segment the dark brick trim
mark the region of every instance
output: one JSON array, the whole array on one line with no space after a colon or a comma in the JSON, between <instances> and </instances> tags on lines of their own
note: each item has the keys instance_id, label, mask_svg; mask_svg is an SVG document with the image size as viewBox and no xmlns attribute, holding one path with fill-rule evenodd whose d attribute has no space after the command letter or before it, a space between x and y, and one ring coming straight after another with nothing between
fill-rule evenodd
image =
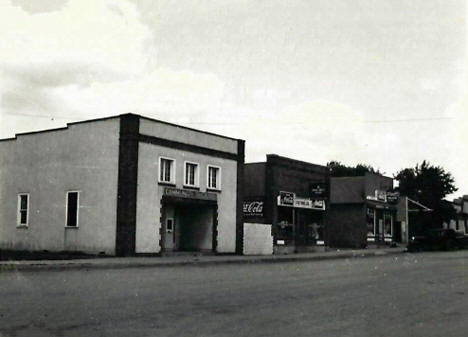
<instances>
[{"instance_id":1,"label":"dark brick trim","mask_svg":"<svg viewBox=\"0 0 468 337\"><path fill-rule=\"evenodd\" d=\"M194 190L199 191L200 189L200 187L198 186L193 186L183 185L183 189Z\"/></svg>"},{"instance_id":2,"label":"dark brick trim","mask_svg":"<svg viewBox=\"0 0 468 337\"><path fill-rule=\"evenodd\" d=\"M160 223L159 232L160 236L159 241L160 251L161 255L165 250L165 242L164 244L165 236L165 224L163 220L164 220L165 208L166 203L162 201L164 200L161 197L160 206Z\"/></svg>"},{"instance_id":3,"label":"dark brick trim","mask_svg":"<svg viewBox=\"0 0 468 337\"><path fill-rule=\"evenodd\" d=\"M237 170L237 180L236 213L236 254L243 255L243 238L244 234L243 221L243 202L244 174L245 152L245 141L239 139L238 143Z\"/></svg>"},{"instance_id":4,"label":"dark brick trim","mask_svg":"<svg viewBox=\"0 0 468 337\"><path fill-rule=\"evenodd\" d=\"M144 116L140 116L141 119L143 119L171 126L183 129L197 132L205 134L223 138L237 141L239 139L231 137L214 133L188 127L168 122Z\"/></svg>"},{"instance_id":5,"label":"dark brick trim","mask_svg":"<svg viewBox=\"0 0 468 337\"><path fill-rule=\"evenodd\" d=\"M135 115L122 115L120 121L119 157L118 172L118 188L117 211L116 236L116 255L121 256L135 255L136 221L137 195L138 159L138 147L139 117Z\"/></svg>"},{"instance_id":6,"label":"dark brick trim","mask_svg":"<svg viewBox=\"0 0 468 337\"><path fill-rule=\"evenodd\" d=\"M217 249L218 237L218 205L216 205L213 209L213 221L212 240L212 252L214 252L215 253Z\"/></svg>"},{"instance_id":7,"label":"dark brick trim","mask_svg":"<svg viewBox=\"0 0 468 337\"><path fill-rule=\"evenodd\" d=\"M166 139L158 137L141 134L139 136L139 141L146 143L153 144L170 148L189 152L193 152L221 158L225 159L238 160L238 155L228 152L217 150L212 149L190 144L180 142Z\"/></svg>"}]
</instances>

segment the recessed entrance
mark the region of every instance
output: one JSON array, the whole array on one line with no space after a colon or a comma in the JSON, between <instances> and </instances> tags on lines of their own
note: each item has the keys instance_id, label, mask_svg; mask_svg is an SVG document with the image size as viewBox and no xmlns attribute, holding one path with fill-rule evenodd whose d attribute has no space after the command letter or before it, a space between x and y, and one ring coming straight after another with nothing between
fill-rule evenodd
<instances>
[{"instance_id":1,"label":"recessed entrance","mask_svg":"<svg viewBox=\"0 0 468 337\"><path fill-rule=\"evenodd\" d=\"M215 204L194 203L189 201L180 202L169 201L163 203L161 246L164 253L165 252L212 252L215 250L216 239L215 235L216 231L217 208Z\"/></svg>"}]
</instances>

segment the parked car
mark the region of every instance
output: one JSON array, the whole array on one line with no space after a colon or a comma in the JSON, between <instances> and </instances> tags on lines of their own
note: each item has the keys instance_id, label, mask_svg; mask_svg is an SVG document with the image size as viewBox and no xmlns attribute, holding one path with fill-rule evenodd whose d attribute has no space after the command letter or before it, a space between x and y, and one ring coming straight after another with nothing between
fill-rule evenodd
<instances>
[{"instance_id":1,"label":"parked car","mask_svg":"<svg viewBox=\"0 0 468 337\"><path fill-rule=\"evenodd\" d=\"M468 237L451 229L432 229L427 231L422 235L418 236L414 236L410 239L407 247L410 252L414 251L429 250L448 250L460 248L464 248L468 246Z\"/></svg>"}]
</instances>

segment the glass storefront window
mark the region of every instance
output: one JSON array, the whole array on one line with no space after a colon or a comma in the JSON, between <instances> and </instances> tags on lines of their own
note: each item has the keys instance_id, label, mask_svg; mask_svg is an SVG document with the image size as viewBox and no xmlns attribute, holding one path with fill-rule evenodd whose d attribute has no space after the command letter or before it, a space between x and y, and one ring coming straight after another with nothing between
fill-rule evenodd
<instances>
[{"instance_id":1,"label":"glass storefront window","mask_svg":"<svg viewBox=\"0 0 468 337\"><path fill-rule=\"evenodd\" d=\"M289 207L278 207L278 221L275 232L276 240L294 240L293 219L293 208Z\"/></svg>"},{"instance_id":2,"label":"glass storefront window","mask_svg":"<svg viewBox=\"0 0 468 337\"><path fill-rule=\"evenodd\" d=\"M367 235L370 236L374 236L375 234L375 210L372 208L367 208L366 214L367 228Z\"/></svg>"},{"instance_id":3,"label":"glass storefront window","mask_svg":"<svg viewBox=\"0 0 468 337\"><path fill-rule=\"evenodd\" d=\"M390 237L392 236L392 231L393 217L391 214L385 213L384 216L384 235Z\"/></svg>"}]
</instances>

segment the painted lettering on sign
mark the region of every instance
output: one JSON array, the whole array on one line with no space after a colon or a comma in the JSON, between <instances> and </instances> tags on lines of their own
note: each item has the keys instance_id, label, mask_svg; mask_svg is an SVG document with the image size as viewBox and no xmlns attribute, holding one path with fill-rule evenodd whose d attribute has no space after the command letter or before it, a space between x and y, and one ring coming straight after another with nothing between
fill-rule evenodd
<instances>
[{"instance_id":1,"label":"painted lettering on sign","mask_svg":"<svg viewBox=\"0 0 468 337\"><path fill-rule=\"evenodd\" d=\"M301 208L313 209L320 210L324 210L325 208L325 200L300 198L296 197L294 201L294 207Z\"/></svg>"},{"instance_id":2,"label":"painted lettering on sign","mask_svg":"<svg viewBox=\"0 0 468 337\"><path fill-rule=\"evenodd\" d=\"M278 205L283 206L295 207L294 206L294 204L295 194L291 192L285 192L281 191L279 194L278 199Z\"/></svg>"},{"instance_id":3,"label":"painted lettering on sign","mask_svg":"<svg viewBox=\"0 0 468 337\"><path fill-rule=\"evenodd\" d=\"M387 192L386 198L388 203L394 204L398 203L399 195L399 193L397 192Z\"/></svg>"},{"instance_id":4,"label":"painted lettering on sign","mask_svg":"<svg viewBox=\"0 0 468 337\"><path fill-rule=\"evenodd\" d=\"M217 195L214 193L188 190L173 188L166 187L164 190L164 195L169 196L181 198L197 199L215 201L217 200Z\"/></svg>"},{"instance_id":5,"label":"painted lettering on sign","mask_svg":"<svg viewBox=\"0 0 468 337\"><path fill-rule=\"evenodd\" d=\"M263 216L263 210L264 202L262 201L248 201L243 203L243 210L244 216Z\"/></svg>"},{"instance_id":6,"label":"painted lettering on sign","mask_svg":"<svg viewBox=\"0 0 468 337\"><path fill-rule=\"evenodd\" d=\"M324 183L315 183L317 184L312 184L310 190L312 198L313 197L318 197L316 198L325 197L326 195L327 190L326 188L326 184Z\"/></svg>"}]
</instances>

